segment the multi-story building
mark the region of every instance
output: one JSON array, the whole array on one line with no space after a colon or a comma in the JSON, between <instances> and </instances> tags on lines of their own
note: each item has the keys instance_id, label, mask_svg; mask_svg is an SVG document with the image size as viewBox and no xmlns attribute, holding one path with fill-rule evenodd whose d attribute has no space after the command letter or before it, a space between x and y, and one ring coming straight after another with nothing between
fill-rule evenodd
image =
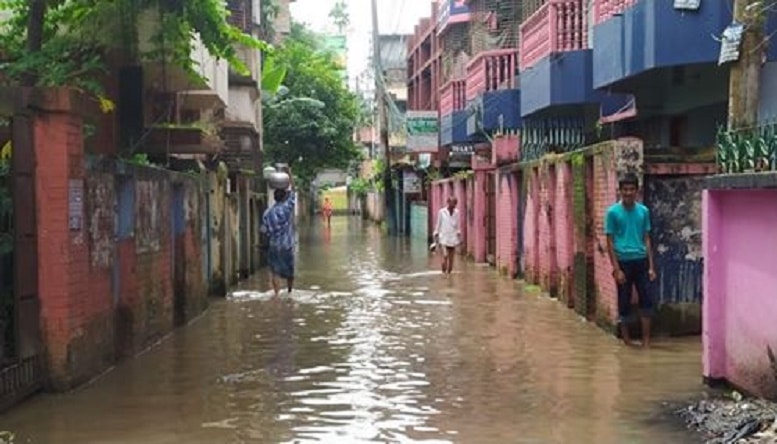
<instances>
[{"instance_id":1,"label":"multi-story building","mask_svg":"<svg viewBox=\"0 0 777 444\"><path fill-rule=\"evenodd\" d=\"M391 148L391 152L398 156L406 154L407 140L404 125L405 113L407 109L408 94L407 83L407 41L410 36L399 34L385 34L379 36L379 42L381 58L380 65L382 69L383 79L389 103L388 113L389 117L389 144Z\"/></svg>"}]
</instances>

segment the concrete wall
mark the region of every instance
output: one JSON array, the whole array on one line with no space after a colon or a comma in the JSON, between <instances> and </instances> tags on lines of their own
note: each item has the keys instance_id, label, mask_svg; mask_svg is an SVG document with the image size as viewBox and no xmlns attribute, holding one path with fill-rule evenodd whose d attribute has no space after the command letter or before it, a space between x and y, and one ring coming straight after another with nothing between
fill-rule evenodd
<instances>
[{"instance_id":1,"label":"concrete wall","mask_svg":"<svg viewBox=\"0 0 777 444\"><path fill-rule=\"evenodd\" d=\"M773 398L777 398L777 366L769 352L777 353L777 299L774 294L777 287L777 264L774 260L774 252L777 247L777 189L743 189L739 190L705 190L703 203L703 245L705 257L703 331L703 367L705 378L724 379L754 394Z\"/></svg>"},{"instance_id":2,"label":"concrete wall","mask_svg":"<svg viewBox=\"0 0 777 444\"><path fill-rule=\"evenodd\" d=\"M370 192L363 198L362 213L363 217L374 222L379 223L383 222L385 210L385 199L383 193L375 192Z\"/></svg>"}]
</instances>

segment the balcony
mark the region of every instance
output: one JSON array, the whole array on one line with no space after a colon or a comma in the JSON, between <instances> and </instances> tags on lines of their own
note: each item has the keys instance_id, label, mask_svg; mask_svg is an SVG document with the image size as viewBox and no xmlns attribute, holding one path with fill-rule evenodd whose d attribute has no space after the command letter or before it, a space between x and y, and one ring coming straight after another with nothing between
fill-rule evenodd
<instances>
[{"instance_id":1,"label":"balcony","mask_svg":"<svg viewBox=\"0 0 777 444\"><path fill-rule=\"evenodd\" d=\"M600 99L592 86L592 50L580 50L565 53L559 57L546 57L521 75L521 100L520 111L523 118L553 107L566 106L578 106L597 103Z\"/></svg>"},{"instance_id":2,"label":"balcony","mask_svg":"<svg viewBox=\"0 0 777 444\"><path fill-rule=\"evenodd\" d=\"M584 0L549 0L521 24L519 29L520 37L520 70L522 71L533 66L540 60L554 53L582 50L588 47L588 37L587 24Z\"/></svg>"},{"instance_id":3,"label":"balcony","mask_svg":"<svg viewBox=\"0 0 777 444\"><path fill-rule=\"evenodd\" d=\"M205 108L223 108L228 104L229 90L229 69L226 61L217 59L210 54L202 43L198 36L194 35L192 39L191 59L193 63L193 68L198 76L194 77L188 72L173 62L163 63L156 61L145 62L143 66L146 90L165 93L176 92L183 98L182 103L184 108L193 110ZM161 20L157 11L150 9L143 12L138 21L139 49L143 53L155 49L152 39L161 25Z\"/></svg>"},{"instance_id":4,"label":"balcony","mask_svg":"<svg viewBox=\"0 0 777 444\"><path fill-rule=\"evenodd\" d=\"M503 89L494 91L488 91L481 94L472 101L469 106L470 111L468 119L467 134L473 136L484 133L497 135L517 132L522 127L521 112L521 91L517 89Z\"/></svg>"},{"instance_id":5,"label":"balcony","mask_svg":"<svg viewBox=\"0 0 777 444\"><path fill-rule=\"evenodd\" d=\"M625 11L629 7L638 1L636 0L595 0L593 6L593 11L594 23L597 25L605 21L614 16L619 15Z\"/></svg>"},{"instance_id":6,"label":"balcony","mask_svg":"<svg viewBox=\"0 0 777 444\"><path fill-rule=\"evenodd\" d=\"M466 105L466 81L463 79L448 81L440 90L440 115L448 115L455 111L464 109Z\"/></svg>"},{"instance_id":7,"label":"balcony","mask_svg":"<svg viewBox=\"0 0 777 444\"><path fill-rule=\"evenodd\" d=\"M485 137L481 134L472 135L468 135L467 127L468 119L470 112L466 110L458 110L448 114L442 114L440 120L440 145L444 147L454 145L472 144L486 141Z\"/></svg>"},{"instance_id":8,"label":"balcony","mask_svg":"<svg viewBox=\"0 0 777 444\"><path fill-rule=\"evenodd\" d=\"M510 48L483 52L479 54L467 64L466 97L467 102L474 100L480 93L504 89L515 89L517 86L517 77L516 79L518 56L517 49Z\"/></svg>"},{"instance_id":9,"label":"balcony","mask_svg":"<svg viewBox=\"0 0 777 444\"><path fill-rule=\"evenodd\" d=\"M720 35L732 19L730 2L719 1L703 2L703 6L696 10L675 9L673 2L665 0L597 0L594 5L597 23L593 28L593 85L595 89L606 88L615 91L631 92L633 86L624 81L634 78L648 71L691 65L707 65L711 74L715 70L720 50L720 43L710 36ZM644 79L649 83L656 83L657 79Z\"/></svg>"},{"instance_id":10,"label":"balcony","mask_svg":"<svg viewBox=\"0 0 777 444\"><path fill-rule=\"evenodd\" d=\"M182 155L213 155L222 151L224 147L223 141L214 134L210 134L204 129L196 126L167 124L150 126L146 130L146 137L142 151L147 154L157 156Z\"/></svg>"}]
</instances>

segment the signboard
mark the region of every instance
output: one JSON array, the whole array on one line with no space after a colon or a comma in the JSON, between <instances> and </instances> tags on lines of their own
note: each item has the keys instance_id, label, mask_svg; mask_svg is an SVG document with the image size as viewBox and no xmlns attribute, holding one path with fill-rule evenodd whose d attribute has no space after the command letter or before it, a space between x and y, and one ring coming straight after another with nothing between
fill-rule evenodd
<instances>
[{"instance_id":1,"label":"signboard","mask_svg":"<svg viewBox=\"0 0 777 444\"><path fill-rule=\"evenodd\" d=\"M438 12L438 34L442 33L448 25L459 23L467 23L470 19L470 11L468 6L466 0L443 0L439 3Z\"/></svg>"},{"instance_id":2,"label":"signboard","mask_svg":"<svg viewBox=\"0 0 777 444\"><path fill-rule=\"evenodd\" d=\"M438 116L437 111L407 111L406 116L407 140L407 150L411 152L436 152L438 147L439 131Z\"/></svg>"},{"instance_id":3,"label":"signboard","mask_svg":"<svg viewBox=\"0 0 777 444\"><path fill-rule=\"evenodd\" d=\"M470 155L475 152L475 146L473 145L452 145L450 149L451 150L451 154L466 155Z\"/></svg>"},{"instance_id":4,"label":"signboard","mask_svg":"<svg viewBox=\"0 0 777 444\"><path fill-rule=\"evenodd\" d=\"M84 184L82 180L78 179L69 179L68 190L68 211L69 229L72 231L78 231L82 230L84 205Z\"/></svg>"},{"instance_id":5,"label":"signboard","mask_svg":"<svg viewBox=\"0 0 777 444\"><path fill-rule=\"evenodd\" d=\"M737 61L740 55L740 48L742 39L743 29L744 29L742 24L734 22L725 29L723 33L718 65L722 65L726 63Z\"/></svg>"},{"instance_id":6,"label":"signboard","mask_svg":"<svg viewBox=\"0 0 777 444\"><path fill-rule=\"evenodd\" d=\"M683 10L697 10L700 8L701 0L674 0L674 9Z\"/></svg>"},{"instance_id":7,"label":"signboard","mask_svg":"<svg viewBox=\"0 0 777 444\"><path fill-rule=\"evenodd\" d=\"M416 173L411 171L405 171L403 174L403 192L406 194L411 194L420 193L422 188L420 179Z\"/></svg>"}]
</instances>

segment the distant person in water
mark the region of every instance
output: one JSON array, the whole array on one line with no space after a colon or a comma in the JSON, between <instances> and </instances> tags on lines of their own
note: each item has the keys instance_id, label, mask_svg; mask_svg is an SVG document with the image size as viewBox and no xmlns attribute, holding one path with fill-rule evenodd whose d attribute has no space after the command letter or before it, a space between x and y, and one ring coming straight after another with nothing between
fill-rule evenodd
<instances>
[{"instance_id":1,"label":"distant person in water","mask_svg":"<svg viewBox=\"0 0 777 444\"><path fill-rule=\"evenodd\" d=\"M293 178L289 190L275 189L274 194L275 204L264 212L261 229L269 238L268 263L272 276L272 284L275 296L280 294L280 279L286 279L288 292L292 292L295 273L295 265L294 248L295 244L294 225L296 194L293 189ZM290 177L291 173L287 172Z\"/></svg>"},{"instance_id":2,"label":"distant person in water","mask_svg":"<svg viewBox=\"0 0 777 444\"><path fill-rule=\"evenodd\" d=\"M453 267L456 247L459 245L461 237L459 225L459 212L457 208L457 199L454 197L449 197L447 203L447 207L440 209L438 213L436 226L433 237L438 249L441 248L443 253L442 268L443 274L450 275Z\"/></svg>"},{"instance_id":3,"label":"distant person in water","mask_svg":"<svg viewBox=\"0 0 777 444\"><path fill-rule=\"evenodd\" d=\"M651 331L651 320L654 308L654 303L650 282L656 279L650 234L651 229L650 212L646 206L636 201L640 183L634 174L627 174L619 181L620 201L608 208L605 218L605 231L610 259L613 269L613 276L617 285L619 324L624 344L631 345L628 325L634 318L631 313L632 295L635 288L638 295L644 347L650 347Z\"/></svg>"},{"instance_id":4,"label":"distant person in water","mask_svg":"<svg viewBox=\"0 0 777 444\"><path fill-rule=\"evenodd\" d=\"M327 225L331 225L332 207L332 205L328 197L325 197L324 202L322 208L322 216L325 220L327 223Z\"/></svg>"}]
</instances>

